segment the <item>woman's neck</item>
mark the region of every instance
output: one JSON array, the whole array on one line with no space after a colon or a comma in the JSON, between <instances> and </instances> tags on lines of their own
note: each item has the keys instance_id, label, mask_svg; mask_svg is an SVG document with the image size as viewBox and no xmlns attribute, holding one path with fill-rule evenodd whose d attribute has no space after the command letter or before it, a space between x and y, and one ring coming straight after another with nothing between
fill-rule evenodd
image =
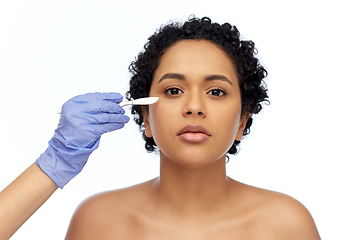
<instances>
[{"instance_id":1,"label":"woman's neck","mask_svg":"<svg viewBox=\"0 0 360 240\"><path fill-rule=\"evenodd\" d=\"M209 211L212 212L222 209L224 207L229 194L228 188L230 180L226 177L225 161L225 157L200 168L192 169L184 167L173 161L167 158L164 154L160 153L160 176L154 183L154 187L157 194L157 200L159 208L165 208L178 215L196 215L209 214Z\"/></svg>"}]
</instances>

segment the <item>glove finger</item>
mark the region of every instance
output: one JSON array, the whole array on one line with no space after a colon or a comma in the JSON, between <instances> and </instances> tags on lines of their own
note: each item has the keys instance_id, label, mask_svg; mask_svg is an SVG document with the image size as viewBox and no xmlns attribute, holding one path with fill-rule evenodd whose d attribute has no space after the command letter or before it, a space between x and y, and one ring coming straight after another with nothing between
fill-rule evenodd
<instances>
[{"instance_id":1,"label":"glove finger","mask_svg":"<svg viewBox=\"0 0 360 240\"><path fill-rule=\"evenodd\" d=\"M113 92L109 92L111 93L102 93L100 94L102 99L108 101L119 104L123 99L123 96L119 93Z\"/></svg>"},{"instance_id":2,"label":"glove finger","mask_svg":"<svg viewBox=\"0 0 360 240\"><path fill-rule=\"evenodd\" d=\"M86 118L90 123L94 124L98 124L117 123L125 123L129 122L130 118L128 116L121 114L111 114L103 113L100 113L96 114L88 114L82 118Z\"/></svg>"},{"instance_id":3,"label":"glove finger","mask_svg":"<svg viewBox=\"0 0 360 240\"><path fill-rule=\"evenodd\" d=\"M71 99L70 100L70 101L74 101L79 102L77 101L82 101L86 102L86 101L102 99L101 96L101 94L97 92L93 93L89 93L81 95L76 96Z\"/></svg>"},{"instance_id":4,"label":"glove finger","mask_svg":"<svg viewBox=\"0 0 360 240\"><path fill-rule=\"evenodd\" d=\"M111 92L109 93L105 93L95 92L93 93L89 93L82 95L77 96L71 99L71 100L78 101L84 101L99 100L103 100L110 101L115 103L119 103L122 101L123 97L120 93Z\"/></svg>"},{"instance_id":5,"label":"glove finger","mask_svg":"<svg viewBox=\"0 0 360 240\"><path fill-rule=\"evenodd\" d=\"M108 114L108 122L111 123L118 123L116 124L124 123L128 123L130 119L127 115L121 114Z\"/></svg>"},{"instance_id":6,"label":"glove finger","mask_svg":"<svg viewBox=\"0 0 360 240\"><path fill-rule=\"evenodd\" d=\"M120 105L113 102L100 100L98 101L91 101L85 104L87 105L83 107L85 112L95 113L100 112L104 113L123 114L125 113L125 111Z\"/></svg>"}]
</instances>

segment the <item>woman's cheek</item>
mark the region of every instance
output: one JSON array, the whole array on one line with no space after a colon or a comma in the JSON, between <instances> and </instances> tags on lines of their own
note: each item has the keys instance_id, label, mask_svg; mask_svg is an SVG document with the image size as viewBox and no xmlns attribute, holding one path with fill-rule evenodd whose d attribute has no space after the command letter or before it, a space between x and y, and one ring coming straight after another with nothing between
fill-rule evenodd
<instances>
[{"instance_id":1,"label":"woman's cheek","mask_svg":"<svg viewBox=\"0 0 360 240\"><path fill-rule=\"evenodd\" d=\"M159 142L166 137L167 133L171 133L171 128L172 130L175 126L174 122L175 120L174 106L170 104L162 102L160 102L150 106L149 113L149 118L150 126L155 142Z\"/></svg>"}]
</instances>

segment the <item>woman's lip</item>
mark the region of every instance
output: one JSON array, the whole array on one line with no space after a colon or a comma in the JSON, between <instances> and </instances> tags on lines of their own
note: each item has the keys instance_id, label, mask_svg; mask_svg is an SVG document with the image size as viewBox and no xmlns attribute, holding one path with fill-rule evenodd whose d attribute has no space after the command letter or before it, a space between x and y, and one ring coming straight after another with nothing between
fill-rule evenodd
<instances>
[{"instance_id":1,"label":"woman's lip","mask_svg":"<svg viewBox=\"0 0 360 240\"><path fill-rule=\"evenodd\" d=\"M190 134L194 134L192 135L199 134L205 135L207 136L211 136L211 135L205 128L198 124L189 124L184 127L179 131L178 136L189 133Z\"/></svg>"},{"instance_id":2,"label":"woman's lip","mask_svg":"<svg viewBox=\"0 0 360 240\"><path fill-rule=\"evenodd\" d=\"M208 139L210 136L203 133L197 132L198 133L186 132L178 136L180 139L187 142L198 143L202 142Z\"/></svg>"}]
</instances>

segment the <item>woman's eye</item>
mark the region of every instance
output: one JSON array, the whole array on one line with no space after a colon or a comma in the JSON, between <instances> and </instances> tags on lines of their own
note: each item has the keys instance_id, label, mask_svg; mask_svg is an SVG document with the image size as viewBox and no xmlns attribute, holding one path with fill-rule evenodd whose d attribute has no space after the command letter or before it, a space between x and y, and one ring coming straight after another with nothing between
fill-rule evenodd
<instances>
[{"instance_id":1,"label":"woman's eye","mask_svg":"<svg viewBox=\"0 0 360 240\"><path fill-rule=\"evenodd\" d=\"M170 95L177 95L183 93L183 91L178 88L172 88L174 87L170 88L169 88L164 91L166 93Z\"/></svg>"},{"instance_id":2,"label":"woman's eye","mask_svg":"<svg viewBox=\"0 0 360 240\"><path fill-rule=\"evenodd\" d=\"M208 94L215 96L221 96L226 95L226 92L220 89L213 89L209 91Z\"/></svg>"}]
</instances>

